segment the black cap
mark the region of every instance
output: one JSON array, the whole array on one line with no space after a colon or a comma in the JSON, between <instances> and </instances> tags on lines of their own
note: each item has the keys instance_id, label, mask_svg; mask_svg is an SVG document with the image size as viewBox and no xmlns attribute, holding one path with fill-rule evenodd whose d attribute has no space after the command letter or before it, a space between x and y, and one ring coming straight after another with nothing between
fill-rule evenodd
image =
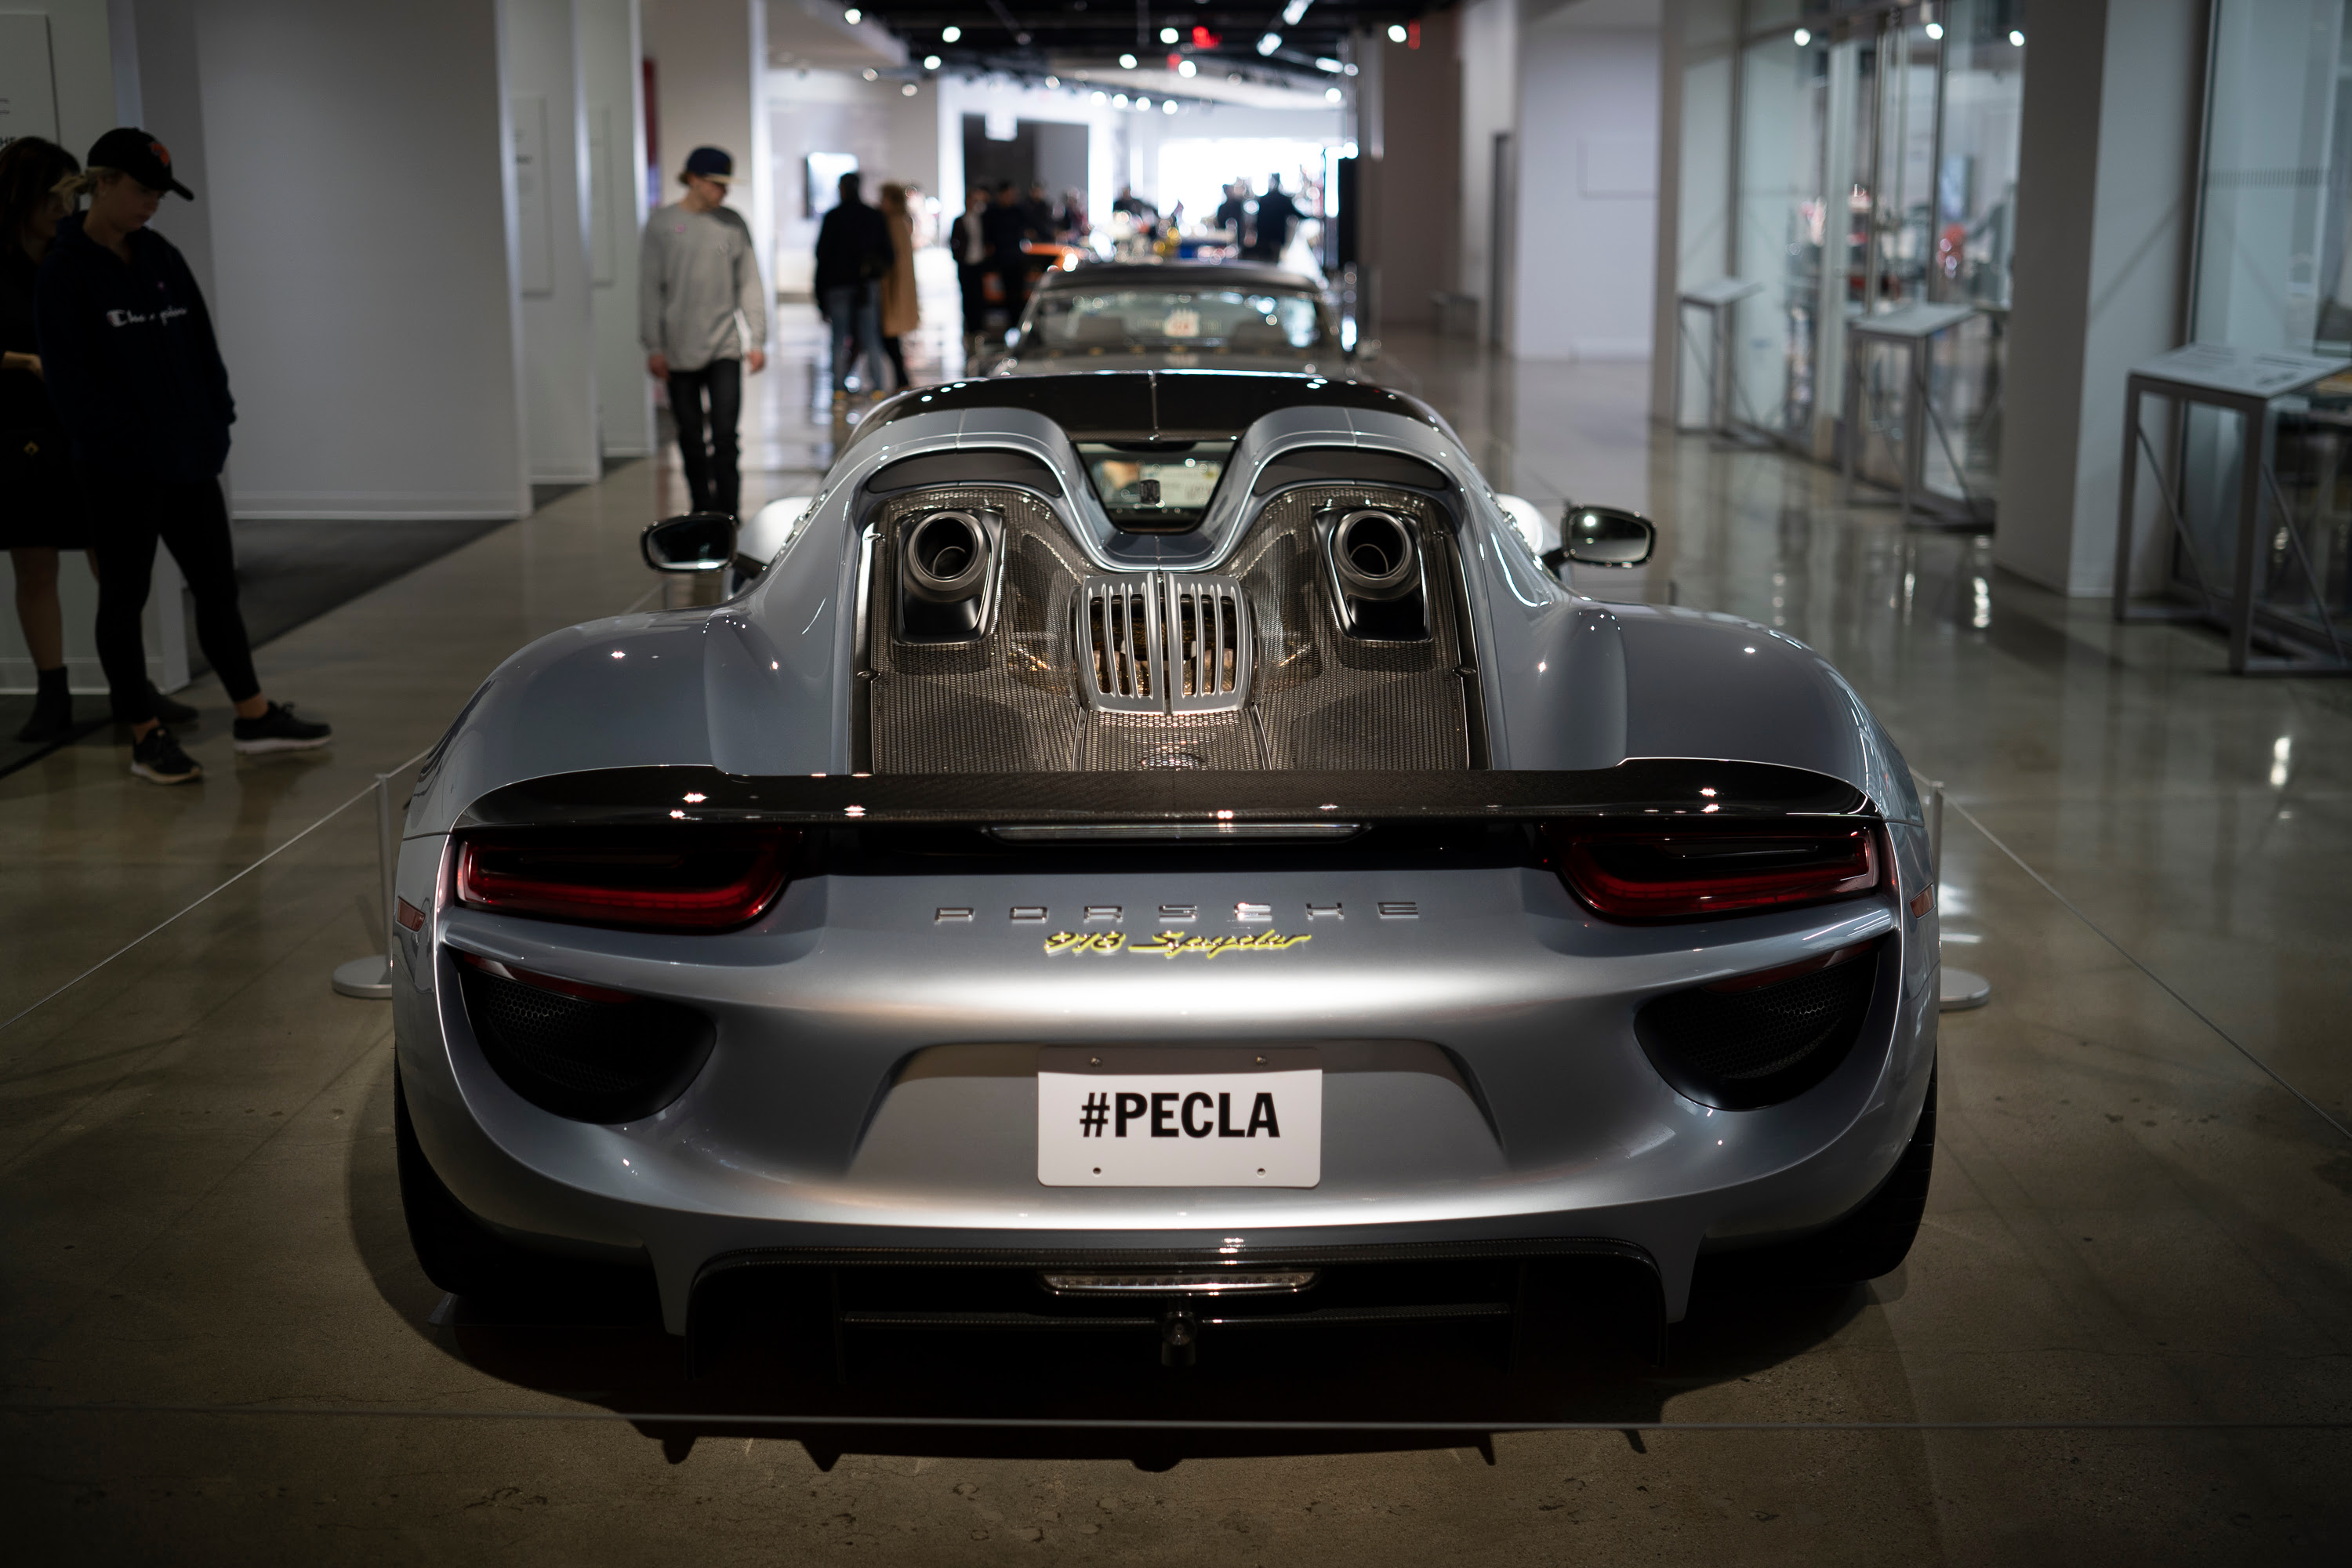
<instances>
[{"instance_id":1,"label":"black cap","mask_svg":"<svg viewBox=\"0 0 2352 1568\"><path fill-rule=\"evenodd\" d=\"M192 201L194 194L173 175L169 150L142 129L121 127L104 133L91 147L86 163L90 168L109 168L120 171L151 189L160 192L173 192Z\"/></svg>"},{"instance_id":2,"label":"black cap","mask_svg":"<svg viewBox=\"0 0 2352 1568\"><path fill-rule=\"evenodd\" d=\"M731 156L720 148L703 146L695 149L689 153L685 165L685 173L710 179L722 184L733 183Z\"/></svg>"}]
</instances>

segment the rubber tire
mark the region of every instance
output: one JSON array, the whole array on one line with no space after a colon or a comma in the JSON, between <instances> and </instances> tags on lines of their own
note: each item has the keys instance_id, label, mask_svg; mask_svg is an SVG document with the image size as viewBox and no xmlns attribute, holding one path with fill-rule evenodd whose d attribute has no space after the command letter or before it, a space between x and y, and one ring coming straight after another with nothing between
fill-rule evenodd
<instances>
[{"instance_id":1,"label":"rubber tire","mask_svg":"<svg viewBox=\"0 0 2352 1568\"><path fill-rule=\"evenodd\" d=\"M1702 1260L1701 1268L1711 1283L1808 1289L1848 1287L1882 1277L1904 1263L1921 1225L1932 1174L1937 1105L1937 1079L1933 1068L1918 1123L1898 1163L1867 1201L1823 1230L1793 1242L1749 1251L1717 1255Z\"/></svg>"},{"instance_id":2,"label":"rubber tire","mask_svg":"<svg viewBox=\"0 0 2352 1568\"><path fill-rule=\"evenodd\" d=\"M399 1189L412 1246L427 1279L452 1295L478 1300L509 1300L546 1293L562 1263L515 1246L492 1233L454 1197L430 1165L418 1141L396 1068L394 1126Z\"/></svg>"}]
</instances>

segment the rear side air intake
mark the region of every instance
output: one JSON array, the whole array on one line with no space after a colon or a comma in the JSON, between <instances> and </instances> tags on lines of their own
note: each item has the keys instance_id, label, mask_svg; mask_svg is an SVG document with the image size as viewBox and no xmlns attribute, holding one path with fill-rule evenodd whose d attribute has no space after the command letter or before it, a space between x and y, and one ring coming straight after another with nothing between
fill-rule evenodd
<instances>
[{"instance_id":1,"label":"rear side air intake","mask_svg":"<svg viewBox=\"0 0 2352 1568\"><path fill-rule=\"evenodd\" d=\"M1255 656L1247 601L1237 580L1227 575L1150 574L1085 578L1076 599L1075 635L1080 654L1081 688L1090 706L1107 712L1160 714L1211 713L1238 710L1246 701Z\"/></svg>"}]
</instances>

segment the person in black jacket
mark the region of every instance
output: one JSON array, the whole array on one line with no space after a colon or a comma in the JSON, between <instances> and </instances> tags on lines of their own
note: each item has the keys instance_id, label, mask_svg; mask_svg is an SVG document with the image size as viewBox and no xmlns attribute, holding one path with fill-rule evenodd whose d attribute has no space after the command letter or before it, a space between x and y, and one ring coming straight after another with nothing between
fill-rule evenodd
<instances>
[{"instance_id":1,"label":"person in black jacket","mask_svg":"<svg viewBox=\"0 0 2352 1568\"><path fill-rule=\"evenodd\" d=\"M119 128L98 139L76 185L93 196L88 214L63 219L38 273L36 306L38 346L49 395L72 444L76 479L87 510L100 580L96 637L117 720L133 729L132 773L163 784L189 782L202 773L160 721L150 698L141 625L158 540L170 548L194 596L198 640L236 708L233 744L240 753L306 749L327 743L331 731L266 699L257 677L237 600L230 531L220 485L235 411L224 366L199 288L177 249L146 226L167 191L194 197L172 174L168 150L141 129Z\"/></svg>"},{"instance_id":2,"label":"person in black jacket","mask_svg":"<svg viewBox=\"0 0 2352 1568\"><path fill-rule=\"evenodd\" d=\"M949 245L955 260L961 298L964 348L967 365L977 362L988 304L985 281L989 274L990 249L983 225L989 199L984 187L975 184L967 191L965 212L951 224Z\"/></svg>"},{"instance_id":3,"label":"person in black jacket","mask_svg":"<svg viewBox=\"0 0 2352 1568\"><path fill-rule=\"evenodd\" d=\"M1247 258L1274 263L1279 260L1302 214L1283 189L1279 174L1268 176L1266 193L1256 201L1253 237L1242 254Z\"/></svg>"},{"instance_id":4,"label":"person in black jacket","mask_svg":"<svg viewBox=\"0 0 2352 1568\"><path fill-rule=\"evenodd\" d=\"M16 739L30 744L63 741L73 729L58 585L59 552L87 547L86 531L72 490L69 446L46 390L36 333L35 300L37 267L68 207L55 188L81 167L68 151L41 138L26 135L0 149L0 544L6 547L13 570L16 614L37 675L34 710Z\"/></svg>"},{"instance_id":5,"label":"person in black jacket","mask_svg":"<svg viewBox=\"0 0 2352 1568\"><path fill-rule=\"evenodd\" d=\"M1000 181L995 190L993 202L982 216L982 226L990 252L990 269L999 277L1010 323L1019 323L1025 306L1029 277L1029 258L1024 247L1032 235L1026 211L1018 202L1015 188L1010 181Z\"/></svg>"},{"instance_id":6,"label":"person in black jacket","mask_svg":"<svg viewBox=\"0 0 2352 1568\"><path fill-rule=\"evenodd\" d=\"M886 359L879 326L879 282L894 264L895 249L884 215L861 201L862 177L854 171L839 178L840 202L824 217L815 248L814 289L830 328L835 409L845 408L855 336L856 352L864 355L866 383L877 400L882 394Z\"/></svg>"}]
</instances>

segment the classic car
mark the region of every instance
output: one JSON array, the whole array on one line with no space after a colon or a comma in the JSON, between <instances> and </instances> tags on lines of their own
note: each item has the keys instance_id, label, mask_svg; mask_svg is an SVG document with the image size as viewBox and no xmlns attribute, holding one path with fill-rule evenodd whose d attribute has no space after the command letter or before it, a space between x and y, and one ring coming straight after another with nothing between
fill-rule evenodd
<instances>
[{"instance_id":1,"label":"classic car","mask_svg":"<svg viewBox=\"0 0 2352 1568\"><path fill-rule=\"evenodd\" d=\"M581 1259L650 1270L668 1330L694 1336L751 1290L792 1305L761 1321L822 1361L860 1338L925 1327L1126 1333L1179 1361L1228 1334L1465 1319L1537 1324L1606 1274L1659 1325L1683 1318L1703 1268L1744 1289L1864 1280L1900 1262L1918 1225L1933 1148L1937 921L1918 794L1890 737L1836 670L1794 638L1727 615L1580 595L1559 569L1626 570L1650 554L1654 529L1630 511L1573 507L1549 551L1532 549L1442 417L1402 392L1329 377L1164 371L972 380L898 395L857 427L790 536L721 604L597 620L539 639L491 674L430 756L409 808L397 868L397 1139L410 1233L427 1274L460 1297L518 1292ZM646 530L646 559L663 571L726 572L741 545L731 518L690 515Z\"/></svg>"}]
</instances>

